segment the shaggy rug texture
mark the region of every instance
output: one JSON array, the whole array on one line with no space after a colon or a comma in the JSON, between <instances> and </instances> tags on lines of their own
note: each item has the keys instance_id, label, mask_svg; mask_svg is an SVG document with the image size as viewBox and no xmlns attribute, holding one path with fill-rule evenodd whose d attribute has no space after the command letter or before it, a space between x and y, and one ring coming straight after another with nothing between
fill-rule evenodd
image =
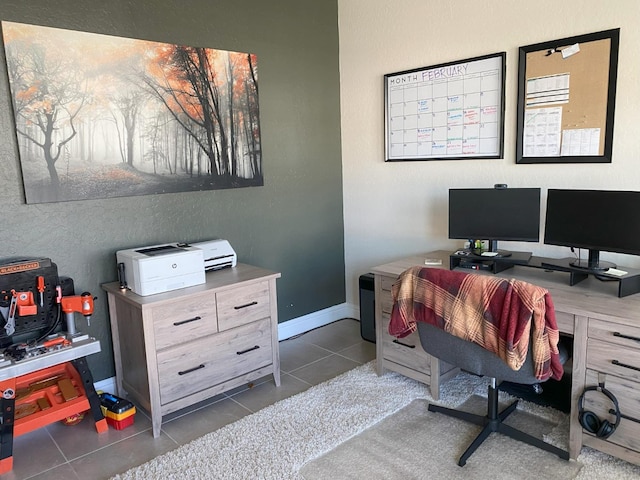
<instances>
[{"instance_id":1,"label":"shaggy rug texture","mask_svg":"<svg viewBox=\"0 0 640 480\"><path fill-rule=\"evenodd\" d=\"M425 385L391 372L379 377L375 372L375 362L370 362L306 391L274 404L113 478L113 480L166 479L252 479L287 479L322 478L322 469L311 464L325 455L343 449L349 440L364 437L380 422L420 399L433 402ZM640 479L640 467L622 461L588 448L584 448L569 476L558 478L593 479ZM457 408L475 396L486 397L487 379L462 373L442 385L439 404ZM538 417L551 426L545 440L566 448L568 433L568 418L563 412L521 401L517 411ZM418 460L426 462L446 462L454 454L453 465L465 443L463 437L453 453L435 441L436 449ZM493 454L503 458L506 448L513 448L514 455L528 455L529 447L522 449L516 440L506 444L499 439L501 446ZM363 469L358 471L358 478L382 478L373 465L369 471L365 462ZM349 478L346 473L332 470L332 479ZM491 454L491 447L481 446L476 455ZM510 397L502 392L499 400L508 402ZM456 469L464 470L476 459L472 456L466 467ZM444 422L458 422L452 418ZM417 478L439 478L421 476Z\"/></svg>"},{"instance_id":2,"label":"shaggy rug texture","mask_svg":"<svg viewBox=\"0 0 640 480\"><path fill-rule=\"evenodd\" d=\"M388 480L422 479L473 480L527 480L549 480L574 478L581 467L580 462L562 460L555 455L498 434L491 434L470 458L464 468L458 467L457 462L462 453L477 435L479 427L441 414L428 411L429 400L416 399L407 406L316 459L309 462L300 470L305 480L361 479L363 475ZM508 418L507 424L540 438L551 436L557 423L526 412L516 411ZM473 394L459 409L463 411L486 415L487 399Z\"/></svg>"}]
</instances>

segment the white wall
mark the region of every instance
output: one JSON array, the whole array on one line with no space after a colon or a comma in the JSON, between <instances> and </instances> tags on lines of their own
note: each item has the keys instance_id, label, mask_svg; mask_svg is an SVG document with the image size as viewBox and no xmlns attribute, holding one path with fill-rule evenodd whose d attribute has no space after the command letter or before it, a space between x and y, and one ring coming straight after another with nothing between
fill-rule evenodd
<instances>
[{"instance_id":1,"label":"white wall","mask_svg":"<svg viewBox=\"0 0 640 480\"><path fill-rule=\"evenodd\" d=\"M640 0L539 0L532 2L504 0L338 0L339 14L342 142L347 302L358 303L357 279L373 266L405 256L439 248L454 249L461 243L447 239L447 196L449 187L491 187L496 183L505 183L512 187L543 187L543 209L547 188L596 188L640 190L640 140L638 108L640 104L640 28ZM546 164L524 165L515 163L518 47L613 28L621 28L612 164ZM383 74L507 51L505 135L505 159L384 163L383 98ZM571 255L568 249L537 244L509 243L505 248L533 251L537 255L564 257ZM640 267L640 257L602 254L602 258L615 260L622 265Z\"/></svg>"}]
</instances>

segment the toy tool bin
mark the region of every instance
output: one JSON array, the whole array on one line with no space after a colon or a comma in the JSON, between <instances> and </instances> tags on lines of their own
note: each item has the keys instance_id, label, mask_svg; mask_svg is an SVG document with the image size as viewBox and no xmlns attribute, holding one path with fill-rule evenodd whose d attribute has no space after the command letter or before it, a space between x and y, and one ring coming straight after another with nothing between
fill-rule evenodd
<instances>
[{"instance_id":1,"label":"toy tool bin","mask_svg":"<svg viewBox=\"0 0 640 480\"><path fill-rule=\"evenodd\" d=\"M117 430L121 430L128 427L134 423L134 414L132 414L122 420L115 420L109 417L106 417L107 424L116 429Z\"/></svg>"},{"instance_id":2,"label":"toy tool bin","mask_svg":"<svg viewBox=\"0 0 640 480\"><path fill-rule=\"evenodd\" d=\"M135 406L127 400L108 393L100 393L101 408L108 424L117 430L121 430L133 424L136 410Z\"/></svg>"},{"instance_id":3,"label":"toy tool bin","mask_svg":"<svg viewBox=\"0 0 640 480\"><path fill-rule=\"evenodd\" d=\"M76 369L69 363L65 363L46 368L17 378L16 385L16 391L14 435L18 436L67 417L89 410L90 405L84 390L82 381Z\"/></svg>"}]
</instances>

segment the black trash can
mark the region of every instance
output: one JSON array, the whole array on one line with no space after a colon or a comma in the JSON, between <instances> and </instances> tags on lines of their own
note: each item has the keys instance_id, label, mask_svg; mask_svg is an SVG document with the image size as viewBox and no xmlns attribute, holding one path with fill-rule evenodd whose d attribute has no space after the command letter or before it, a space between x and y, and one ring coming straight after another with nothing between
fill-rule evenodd
<instances>
[{"instance_id":1,"label":"black trash can","mask_svg":"<svg viewBox=\"0 0 640 480\"><path fill-rule=\"evenodd\" d=\"M374 275L370 273L364 274L359 277L359 292L360 314L360 321L361 337L365 340L375 343L376 339L375 328L375 305L374 282Z\"/></svg>"}]
</instances>

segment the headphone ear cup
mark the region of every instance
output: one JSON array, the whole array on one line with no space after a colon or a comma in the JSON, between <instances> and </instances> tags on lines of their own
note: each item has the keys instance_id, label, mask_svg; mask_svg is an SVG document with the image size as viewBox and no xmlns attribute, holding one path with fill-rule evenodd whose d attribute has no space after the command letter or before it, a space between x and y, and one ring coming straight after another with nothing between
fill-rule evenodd
<instances>
[{"instance_id":1,"label":"headphone ear cup","mask_svg":"<svg viewBox=\"0 0 640 480\"><path fill-rule=\"evenodd\" d=\"M590 433L595 434L599 436L598 433L602 427L600 420L593 412L589 411L584 411L580 417L580 422L584 429Z\"/></svg>"},{"instance_id":2,"label":"headphone ear cup","mask_svg":"<svg viewBox=\"0 0 640 480\"><path fill-rule=\"evenodd\" d=\"M612 424L606 420L604 420L601 424L599 429L597 431L596 436L605 439L609 437L614 431L615 430Z\"/></svg>"}]
</instances>

